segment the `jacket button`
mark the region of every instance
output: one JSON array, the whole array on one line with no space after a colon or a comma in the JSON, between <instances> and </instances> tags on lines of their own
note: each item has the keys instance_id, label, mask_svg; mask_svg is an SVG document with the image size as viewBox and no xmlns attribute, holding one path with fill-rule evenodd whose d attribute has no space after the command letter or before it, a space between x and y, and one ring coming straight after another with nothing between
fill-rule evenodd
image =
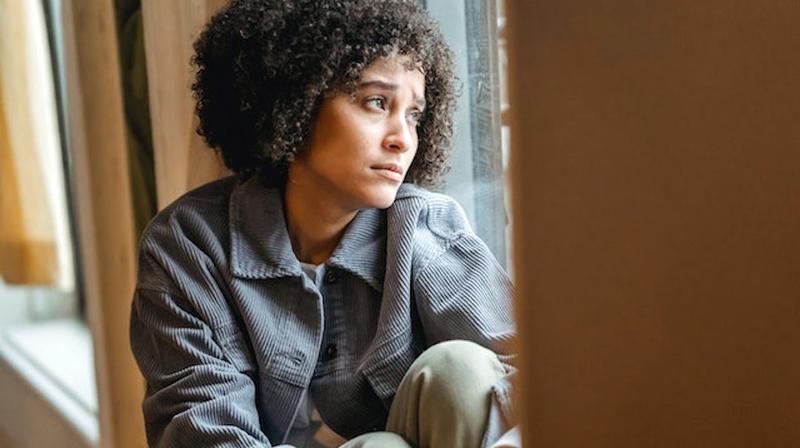
<instances>
[{"instance_id":1,"label":"jacket button","mask_svg":"<svg viewBox=\"0 0 800 448\"><path fill-rule=\"evenodd\" d=\"M325 275L325 279L327 283L333 283L337 281L338 279L338 274L334 271L328 271Z\"/></svg>"},{"instance_id":2,"label":"jacket button","mask_svg":"<svg viewBox=\"0 0 800 448\"><path fill-rule=\"evenodd\" d=\"M329 344L328 344L325 350L325 354L328 359L334 359L336 358L338 354L338 350L336 344L332 343L331 343Z\"/></svg>"}]
</instances>

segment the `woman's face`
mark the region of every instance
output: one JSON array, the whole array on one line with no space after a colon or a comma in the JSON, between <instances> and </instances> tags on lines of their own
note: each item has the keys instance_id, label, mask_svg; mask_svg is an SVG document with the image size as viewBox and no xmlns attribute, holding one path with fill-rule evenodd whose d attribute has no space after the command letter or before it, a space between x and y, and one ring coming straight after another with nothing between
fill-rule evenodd
<instances>
[{"instance_id":1,"label":"woman's face","mask_svg":"<svg viewBox=\"0 0 800 448\"><path fill-rule=\"evenodd\" d=\"M394 202L396 194L415 156L418 144L417 125L425 106L425 78L419 70L407 70L403 63L408 60L401 56L378 59L363 71L354 95L338 93L325 99L311 133L307 152L290 165L289 181L304 183L317 189L321 196L336 200L340 205L352 211L368 207L387 208Z\"/></svg>"}]
</instances>

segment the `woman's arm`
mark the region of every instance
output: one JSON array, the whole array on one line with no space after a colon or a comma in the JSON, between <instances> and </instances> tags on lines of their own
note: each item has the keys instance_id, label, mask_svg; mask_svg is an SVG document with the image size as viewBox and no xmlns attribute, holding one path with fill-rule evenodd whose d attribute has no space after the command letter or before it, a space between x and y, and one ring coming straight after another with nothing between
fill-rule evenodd
<instances>
[{"instance_id":1,"label":"woman's arm","mask_svg":"<svg viewBox=\"0 0 800 448\"><path fill-rule=\"evenodd\" d=\"M480 238L470 232L464 232L448 244L448 248L421 269L414 280L414 290L417 306L425 333L428 346L447 340L462 339L474 342L493 350L504 363L514 364L513 341L516 333L513 320L512 297L513 289L510 279Z\"/></svg>"},{"instance_id":2,"label":"woman's arm","mask_svg":"<svg viewBox=\"0 0 800 448\"><path fill-rule=\"evenodd\" d=\"M179 295L158 290L140 288L135 292L132 310L130 332L132 349L141 371L146 379L147 387L143 408L149 445L156 447L267 447L271 445L261 430L255 400L255 385L248 373L253 373L252 366L238 365L226 358L221 344L215 338L210 327L197 317L188 301Z\"/></svg>"}]
</instances>

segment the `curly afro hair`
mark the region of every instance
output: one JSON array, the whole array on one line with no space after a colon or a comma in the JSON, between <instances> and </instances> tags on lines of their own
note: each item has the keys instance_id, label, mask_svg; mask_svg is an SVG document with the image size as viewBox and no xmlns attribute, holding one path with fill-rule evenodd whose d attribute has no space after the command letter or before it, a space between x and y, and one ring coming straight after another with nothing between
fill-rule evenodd
<instances>
[{"instance_id":1,"label":"curly afro hair","mask_svg":"<svg viewBox=\"0 0 800 448\"><path fill-rule=\"evenodd\" d=\"M219 150L227 167L236 173L260 175L268 185L283 186L288 166L304 148L324 97L334 92L353 93L363 70L375 60L395 54L406 56L425 76L425 98L427 106L418 126L419 145L406 180L424 186L434 186L447 167L446 161L450 148L453 127L452 118L455 101L453 57L436 24L414 0L233 0L212 18L194 44L196 76L193 86L199 123L197 131L211 147Z\"/></svg>"}]
</instances>

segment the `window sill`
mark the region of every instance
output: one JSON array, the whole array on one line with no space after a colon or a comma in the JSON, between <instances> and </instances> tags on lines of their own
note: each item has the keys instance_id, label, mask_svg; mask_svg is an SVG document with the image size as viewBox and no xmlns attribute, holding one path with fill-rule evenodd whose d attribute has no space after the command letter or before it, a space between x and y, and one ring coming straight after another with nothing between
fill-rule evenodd
<instances>
[{"instance_id":1,"label":"window sill","mask_svg":"<svg viewBox=\"0 0 800 448\"><path fill-rule=\"evenodd\" d=\"M88 448L98 446L99 434L95 380L91 336L85 325L76 319L57 320L25 324L6 328L0 331L0 387L3 391L3 398L0 402L0 432L15 446L51 446Z\"/></svg>"}]
</instances>

